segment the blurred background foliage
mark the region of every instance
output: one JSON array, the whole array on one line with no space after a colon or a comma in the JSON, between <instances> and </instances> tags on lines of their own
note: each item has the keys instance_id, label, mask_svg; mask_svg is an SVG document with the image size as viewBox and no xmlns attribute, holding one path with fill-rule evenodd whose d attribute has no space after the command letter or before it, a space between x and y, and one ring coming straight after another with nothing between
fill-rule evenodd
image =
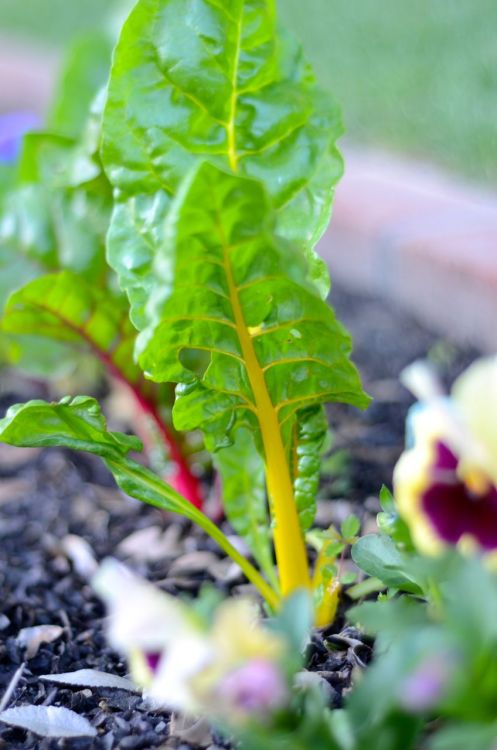
<instances>
[{"instance_id":1,"label":"blurred background foliage","mask_svg":"<svg viewBox=\"0 0 497 750\"><path fill-rule=\"evenodd\" d=\"M333 0L278 0L283 19L303 41L323 85L334 93L342 105L348 134L356 142L378 145L432 160L470 177L483 181L497 181L497 0ZM98 25L115 3L110 0L0 0L0 36L28 38L54 49L64 47L71 37Z\"/></svg>"}]
</instances>

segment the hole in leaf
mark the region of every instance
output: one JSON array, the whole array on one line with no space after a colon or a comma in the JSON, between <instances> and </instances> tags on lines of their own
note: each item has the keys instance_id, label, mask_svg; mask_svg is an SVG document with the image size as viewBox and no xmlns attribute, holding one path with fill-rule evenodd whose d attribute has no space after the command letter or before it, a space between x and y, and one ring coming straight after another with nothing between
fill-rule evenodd
<instances>
[{"instance_id":1,"label":"hole in leaf","mask_svg":"<svg viewBox=\"0 0 497 750\"><path fill-rule=\"evenodd\" d=\"M179 356L180 361L183 366L195 374L200 379L202 379L210 363L211 357L210 353L206 351L190 348L185 348L180 351Z\"/></svg>"}]
</instances>

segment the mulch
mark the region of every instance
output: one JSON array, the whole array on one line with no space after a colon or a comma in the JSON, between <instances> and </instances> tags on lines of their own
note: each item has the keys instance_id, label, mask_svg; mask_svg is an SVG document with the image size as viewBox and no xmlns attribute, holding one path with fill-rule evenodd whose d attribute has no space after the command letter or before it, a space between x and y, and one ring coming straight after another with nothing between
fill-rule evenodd
<instances>
[{"instance_id":1,"label":"mulch","mask_svg":"<svg viewBox=\"0 0 497 750\"><path fill-rule=\"evenodd\" d=\"M98 738L65 740L41 739L31 733L0 724L0 750L6 749L137 750L149 748L220 748L229 746L202 726L186 727L165 712L153 712L140 697L120 690L64 688L40 681L38 676L89 668L126 676L126 663L107 646L103 633L104 610L69 552L68 535L87 540L97 560L113 554L171 593L195 595L203 583L210 581L227 593L248 588L229 560L224 559L215 544L185 522L122 496L98 460L57 449L43 451L14 449L0 445L0 699L17 669L24 663L24 671L8 705L62 705L84 715L98 731ZM351 330L355 343L354 358L363 375L366 388L376 399L366 414L344 406L332 406L329 411L334 437L335 472L327 475L320 493L318 520L320 524L339 523L351 511L359 514L365 531L373 530L380 486L391 481L392 469L402 449L405 413L412 399L398 382L398 374L406 364L430 352L448 383L475 357L475 352L460 350L380 301L335 289L331 297L338 315ZM340 706L350 686L353 670L365 668L372 655L372 645L360 633L347 626L342 612L331 630L315 634L307 651L308 667L328 682L331 705ZM60 638L42 645L31 659L17 637L21 629L37 625L56 625L62 627ZM0 416L10 403L26 398L11 390L0 394ZM30 383L31 398L40 395L35 384Z\"/></svg>"}]
</instances>

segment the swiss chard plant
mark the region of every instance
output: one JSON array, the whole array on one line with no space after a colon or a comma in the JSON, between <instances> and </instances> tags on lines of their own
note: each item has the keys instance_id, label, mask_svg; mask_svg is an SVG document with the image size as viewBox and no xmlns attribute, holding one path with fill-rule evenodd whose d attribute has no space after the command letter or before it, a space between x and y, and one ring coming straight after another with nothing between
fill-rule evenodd
<instances>
[{"instance_id":1,"label":"swiss chard plant","mask_svg":"<svg viewBox=\"0 0 497 750\"><path fill-rule=\"evenodd\" d=\"M139 447L137 440L108 431L97 402L84 396L54 404L35 402L13 408L0 423L0 439L18 445L63 445L101 455L121 487L132 496L182 514L199 524L235 559L272 608L297 589L316 590L317 620L323 625L338 587L327 571L335 556L323 549L312 580L304 536L313 523L322 449L327 431L324 403L341 402L364 408L369 403L350 358L351 340L326 301L329 288L328 271L314 249L329 220L334 188L343 168L335 143L342 131L338 109L319 88L297 42L278 27L273 0L234 0L230 5L206 0L139 0L125 23L114 52L98 142L84 137L69 147L64 139L33 136L25 170L51 201L54 193L42 188L46 173L57 183L62 174L50 167L63 150L62 182L60 216L72 225L77 213L86 231L92 231L91 206L105 215L84 255L72 241L66 245L76 267L65 261L57 274L35 279L8 299L3 326L10 334L40 334L67 343L81 340L141 394L176 386L172 418L177 431L201 431L222 479L224 509L234 528L249 543L257 568L239 554L216 526L169 485L127 455ZM105 265L101 248L107 227L107 261Z\"/></svg>"}]
</instances>

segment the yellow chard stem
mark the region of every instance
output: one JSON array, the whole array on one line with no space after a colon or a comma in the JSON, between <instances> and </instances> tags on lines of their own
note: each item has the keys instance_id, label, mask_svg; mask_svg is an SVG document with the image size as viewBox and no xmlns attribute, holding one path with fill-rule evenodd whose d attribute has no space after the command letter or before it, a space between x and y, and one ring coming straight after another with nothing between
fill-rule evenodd
<instances>
[{"instance_id":1,"label":"yellow chard stem","mask_svg":"<svg viewBox=\"0 0 497 750\"><path fill-rule=\"evenodd\" d=\"M263 371L256 356L252 339L244 318L229 258L228 247L225 247L224 261L229 290L229 294L242 352L255 401L255 409L260 427L265 455L266 477L272 515L274 522L274 541L276 557L280 580L281 592L284 598L301 587L311 589L311 584L305 543L299 521L287 456L284 446L277 412L268 392Z\"/></svg>"},{"instance_id":2,"label":"yellow chard stem","mask_svg":"<svg viewBox=\"0 0 497 750\"><path fill-rule=\"evenodd\" d=\"M289 474L287 458L284 449L278 424L278 438L273 441L272 437L274 433L270 430L263 436L266 459L266 474L268 490L274 522L274 541L276 557L280 578L281 591L284 597L289 595L298 588L311 588L307 554L294 498L293 487Z\"/></svg>"}]
</instances>

